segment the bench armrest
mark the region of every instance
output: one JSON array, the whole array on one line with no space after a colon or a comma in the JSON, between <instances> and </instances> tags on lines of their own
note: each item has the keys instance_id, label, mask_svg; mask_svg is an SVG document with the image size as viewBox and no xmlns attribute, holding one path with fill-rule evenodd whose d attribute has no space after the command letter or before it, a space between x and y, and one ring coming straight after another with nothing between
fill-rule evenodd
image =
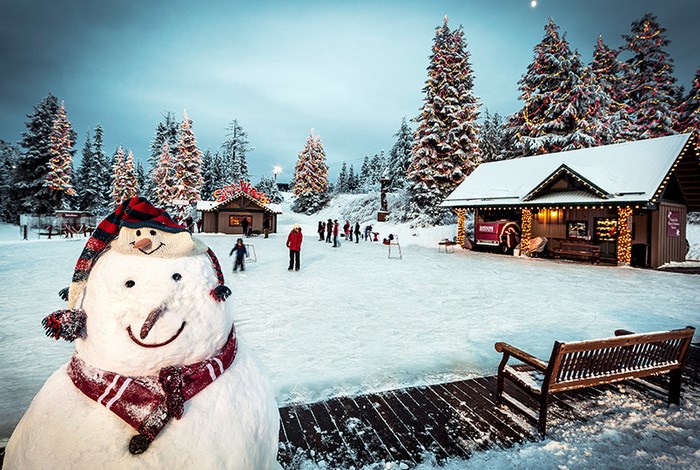
<instances>
[{"instance_id":1,"label":"bench armrest","mask_svg":"<svg viewBox=\"0 0 700 470\"><path fill-rule=\"evenodd\" d=\"M634 332L624 329L618 329L614 331L615 336L621 336L634 334Z\"/></svg>"},{"instance_id":2,"label":"bench armrest","mask_svg":"<svg viewBox=\"0 0 700 470\"><path fill-rule=\"evenodd\" d=\"M496 351L504 353L504 358L510 355L525 363L530 365L544 372L547 368L548 364L544 361L517 348L505 342L496 342L495 347Z\"/></svg>"}]
</instances>

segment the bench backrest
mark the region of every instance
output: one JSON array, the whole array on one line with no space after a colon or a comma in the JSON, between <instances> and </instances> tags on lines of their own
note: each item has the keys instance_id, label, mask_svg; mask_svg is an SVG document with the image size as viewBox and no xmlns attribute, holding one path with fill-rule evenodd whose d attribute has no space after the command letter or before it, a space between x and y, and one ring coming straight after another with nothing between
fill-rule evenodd
<instances>
[{"instance_id":1,"label":"bench backrest","mask_svg":"<svg viewBox=\"0 0 700 470\"><path fill-rule=\"evenodd\" d=\"M600 247L596 245L592 245L579 243L571 243L563 242L560 246L561 249L566 250L580 251L591 252L600 252Z\"/></svg>"},{"instance_id":2,"label":"bench backrest","mask_svg":"<svg viewBox=\"0 0 700 470\"><path fill-rule=\"evenodd\" d=\"M602 339L565 343L555 342L543 386L550 391L562 391L608 383L667 372L681 367L694 333L693 326L684 329L640 334L632 334Z\"/></svg>"}]
</instances>

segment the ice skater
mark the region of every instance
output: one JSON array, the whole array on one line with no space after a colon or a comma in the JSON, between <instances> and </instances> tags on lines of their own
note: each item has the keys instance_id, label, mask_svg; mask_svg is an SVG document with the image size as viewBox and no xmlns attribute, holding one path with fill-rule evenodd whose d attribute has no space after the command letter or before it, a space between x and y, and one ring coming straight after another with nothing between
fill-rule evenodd
<instances>
[{"instance_id":1,"label":"ice skater","mask_svg":"<svg viewBox=\"0 0 700 470\"><path fill-rule=\"evenodd\" d=\"M238 267L240 267L241 271L245 270L244 260L247 253L247 249L244 243L242 238L238 238L236 243L230 252L229 256L235 255L235 259L233 268L233 272L236 272Z\"/></svg>"}]
</instances>

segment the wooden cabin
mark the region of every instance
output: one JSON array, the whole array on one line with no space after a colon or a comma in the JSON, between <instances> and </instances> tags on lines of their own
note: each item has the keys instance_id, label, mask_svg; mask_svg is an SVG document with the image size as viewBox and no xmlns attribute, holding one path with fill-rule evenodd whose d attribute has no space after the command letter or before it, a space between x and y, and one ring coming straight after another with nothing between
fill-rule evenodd
<instances>
[{"instance_id":1,"label":"wooden cabin","mask_svg":"<svg viewBox=\"0 0 700 470\"><path fill-rule=\"evenodd\" d=\"M643 267L657 267L673 261L684 261L688 248L686 237L686 217L688 211L700 211L700 160L696 144L691 134L680 134L651 139L482 164L442 203L443 207L474 210L475 224L479 221L513 220L518 222L522 230L521 246L527 249L530 240L536 237L547 237L549 247L572 239L600 247L600 260Z\"/></svg>"},{"instance_id":2,"label":"wooden cabin","mask_svg":"<svg viewBox=\"0 0 700 470\"><path fill-rule=\"evenodd\" d=\"M262 234L265 219L269 220L269 233L277 233L277 216L282 213L277 204L264 204L257 199L244 192L238 192L219 202L215 201L201 201L197 203L197 210L201 212L202 224L202 232L209 233L243 234L243 220L246 219L254 234Z\"/></svg>"}]
</instances>

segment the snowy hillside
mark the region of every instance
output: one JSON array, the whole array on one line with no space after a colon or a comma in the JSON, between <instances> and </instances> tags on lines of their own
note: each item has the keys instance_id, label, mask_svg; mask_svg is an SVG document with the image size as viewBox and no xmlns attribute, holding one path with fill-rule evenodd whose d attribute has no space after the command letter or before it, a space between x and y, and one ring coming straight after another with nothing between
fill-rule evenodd
<instances>
[{"instance_id":1,"label":"snowy hillside","mask_svg":"<svg viewBox=\"0 0 700 470\"><path fill-rule=\"evenodd\" d=\"M492 346L497 341L507 341L537 355L546 357L554 341L606 337L619 327L642 332L700 324L700 277L656 271L494 255L460 250L449 254L438 252L438 240L455 235L456 226L413 229L406 224L375 223L372 214L355 207L356 195L336 198L332 206L313 216L290 213L288 196L279 219L279 234L247 239L257 260L248 262L245 273L232 274L232 260L227 256L236 236L199 234L219 257L231 290L237 327L241 340L254 348L270 373L279 405L320 400L334 395L351 394L493 374L500 358ZM17 226L0 225L0 281L9 295L0 298L0 340L3 346L0 355L0 398L0 438L7 438L37 390L51 373L69 358L73 346L45 338L40 322L49 313L65 305L56 293L68 284L85 239L20 240ZM698 392L684 392L683 420L676 409L666 410L662 403L611 402L622 411L597 418L593 424L568 423L555 431L547 442L524 445L520 452L490 452L469 462L489 469L515 465L537 468L568 464L571 469L598 465L597 452L618 453L621 460L639 440L657 438L642 436L628 443L617 429L633 429L637 421L656 416L659 423L671 423L658 434L663 442L682 442L685 448L653 449L644 452L666 452L672 466L697 467L700 446L696 437L700 418ZM388 258L388 248L380 243L343 241L339 249L317 239L317 222L329 218L371 224L381 239L391 233L399 236L403 259ZM287 272L286 235L294 222L301 225L305 236L301 252L301 272ZM692 257L700 259L700 226L688 228ZM600 431L609 436L608 440L591 437ZM620 447L610 448L609 439L617 439ZM637 464L648 458L639 453Z\"/></svg>"}]
</instances>

